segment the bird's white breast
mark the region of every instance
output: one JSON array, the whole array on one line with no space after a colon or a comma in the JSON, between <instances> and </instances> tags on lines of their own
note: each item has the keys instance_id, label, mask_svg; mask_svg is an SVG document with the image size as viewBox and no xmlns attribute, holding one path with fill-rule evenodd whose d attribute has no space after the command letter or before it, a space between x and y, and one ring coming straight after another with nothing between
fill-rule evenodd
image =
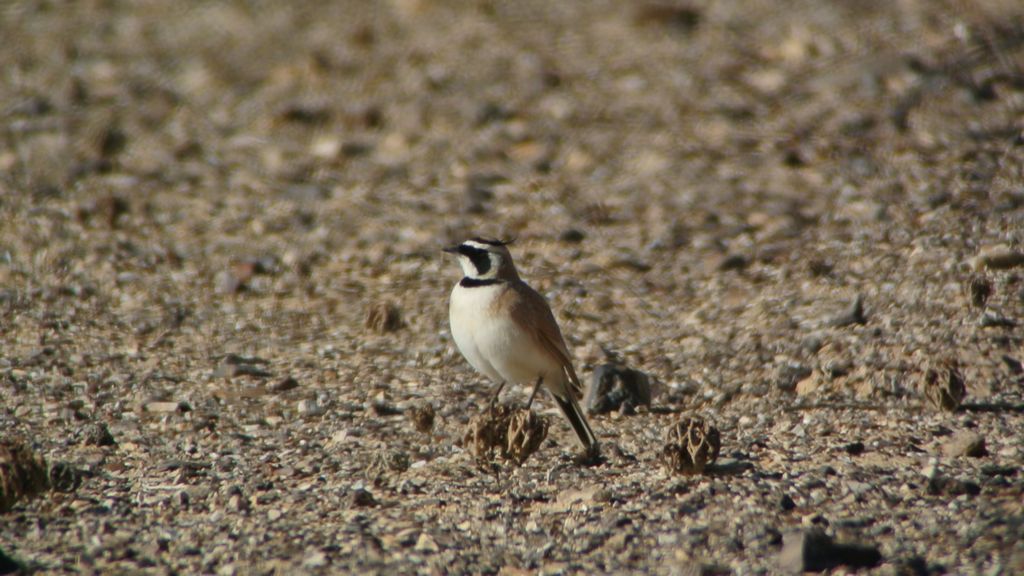
<instances>
[{"instance_id":1,"label":"bird's white breast","mask_svg":"<svg viewBox=\"0 0 1024 576\"><path fill-rule=\"evenodd\" d=\"M494 301L502 288L500 285L465 288L457 284L452 291L450 299L450 325L453 338L461 353L475 369L496 381L502 381L502 377L486 358L477 341L482 331L489 330L488 319Z\"/></svg>"},{"instance_id":2,"label":"bird's white breast","mask_svg":"<svg viewBox=\"0 0 1024 576\"><path fill-rule=\"evenodd\" d=\"M450 320L453 337L459 349L473 367L493 380L514 383L531 383L539 376L543 376L549 386L561 384L565 377L561 365L548 353L540 349L536 338L528 332L529 328L518 325L508 312L495 306L496 299L506 287L501 285L475 287L467 288L456 285L451 294Z\"/></svg>"}]
</instances>

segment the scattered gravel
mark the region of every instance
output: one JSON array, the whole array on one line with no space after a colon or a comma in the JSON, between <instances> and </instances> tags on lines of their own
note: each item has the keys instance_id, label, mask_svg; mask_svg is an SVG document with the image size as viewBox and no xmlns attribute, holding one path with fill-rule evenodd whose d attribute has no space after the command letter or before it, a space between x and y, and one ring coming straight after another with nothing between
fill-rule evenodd
<instances>
[{"instance_id":1,"label":"scattered gravel","mask_svg":"<svg viewBox=\"0 0 1024 576\"><path fill-rule=\"evenodd\" d=\"M783 552L796 549L792 569L806 569L806 546L826 543L828 565L850 572L873 557L878 573L1024 574L1024 361L1023 10L1019 1L935 2L692 2L338 2L252 3L15 2L0 14L0 431L32 453L34 488L11 500L0 517L0 569L16 564L41 573L523 573L766 574L778 572ZM583 382L610 359L646 375L651 400L590 417L604 458L581 459L574 433L544 393L495 449L507 458L478 458L465 433L486 412L494 388L462 360L447 330L447 297L460 272L439 250L473 234L509 238L522 275L550 301ZM719 432L718 459L695 475L665 469L663 432L684 418L699 417ZM507 386L503 400L520 406L530 387ZM864 553L854 561L834 549L847 544Z\"/></svg>"}]
</instances>

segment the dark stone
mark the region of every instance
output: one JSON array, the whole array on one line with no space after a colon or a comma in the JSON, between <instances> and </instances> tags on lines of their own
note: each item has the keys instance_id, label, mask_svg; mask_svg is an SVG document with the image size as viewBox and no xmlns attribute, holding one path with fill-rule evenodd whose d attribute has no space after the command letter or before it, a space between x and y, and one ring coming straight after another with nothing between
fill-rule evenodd
<instances>
[{"instance_id":1,"label":"dark stone","mask_svg":"<svg viewBox=\"0 0 1024 576\"><path fill-rule=\"evenodd\" d=\"M810 376L813 372L811 368L803 364L795 362L786 362L777 368L774 384L779 389L785 391L794 391L798 382Z\"/></svg>"},{"instance_id":2,"label":"dark stone","mask_svg":"<svg viewBox=\"0 0 1024 576\"><path fill-rule=\"evenodd\" d=\"M783 494L779 500L779 505L782 510L787 512L796 508L796 504L792 498L787 494Z\"/></svg>"},{"instance_id":3,"label":"dark stone","mask_svg":"<svg viewBox=\"0 0 1024 576\"><path fill-rule=\"evenodd\" d=\"M927 492L932 495L953 496L965 495L975 496L981 493L981 486L973 481L937 476L928 481Z\"/></svg>"},{"instance_id":4,"label":"dark stone","mask_svg":"<svg viewBox=\"0 0 1024 576\"><path fill-rule=\"evenodd\" d=\"M365 142L351 141L341 144L340 153L343 157L350 158L354 158L366 155L373 151L373 145Z\"/></svg>"},{"instance_id":5,"label":"dark stone","mask_svg":"<svg viewBox=\"0 0 1024 576\"><path fill-rule=\"evenodd\" d=\"M902 576L927 576L932 573L929 569L928 565L925 559L919 556L915 556L896 562L896 573ZM934 572L937 574L945 572Z\"/></svg>"},{"instance_id":6,"label":"dark stone","mask_svg":"<svg viewBox=\"0 0 1024 576\"><path fill-rule=\"evenodd\" d=\"M823 336L819 333L813 333L805 336L800 343L800 347L802 351L809 355L815 355L824 345Z\"/></svg>"},{"instance_id":7,"label":"dark stone","mask_svg":"<svg viewBox=\"0 0 1024 576\"><path fill-rule=\"evenodd\" d=\"M582 242L585 238L585 233L575 228L571 228L564 231L560 234L559 239L564 242L573 243L577 243Z\"/></svg>"},{"instance_id":8,"label":"dark stone","mask_svg":"<svg viewBox=\"0 0 1024 576\"><path fill-rule=\"evenodd\" d=\"M999 476L1016 476L1020 470L1014 466L1004 466L992 464L981 466L981 472L986 476L992 477Z\"/></svg>"},{"instance_id":9,"label":"dark stone","mask_svg":"<svg viewBox=\"0 0 1024 576\"><path fill-rule=\"evenodd\" d=\"M826 260L816 258L808 261L808 270L814 277L822 277L831 274L834 268L834 264Z\"/></svg>"},{"instance_id":10,"label":"dark stone","mask_svg":"<svg viewBox=\"0 0 1024 576\"><path fill-rule=\"evenodd\" d=\"M1002 360L1009 370L1011 374L1016 375L1024 373L1024 364L1012 357L1008 355L1003 355Z\"/></svg>"},{"instance_id":11,"label":"dark stone","mask_svg":"<svg viewBox=\"0 0 1024 576\"><path fill-rule=\"evenodd\" d=\"M745 255L732 253L727 255L722 258L718 265L718 271L742 270L746 268L749 263L749 259Z\"/></svg>"},{"instance_id":12,"label":"dark stone","mask_svg":"<svg viewBox=\"0 0 1024 576\"><path fill-rule=\"evenodd\" d=\"M700 9L689 5L678 5L674 3L665 2L642 5L635 14L636 23L642 25L657 25L683 33L692 32L701 22L703 15Z\"/></svg>"},{"instance_id":13,"label":"dark stone","mask_svg":"<svg viewBox=\"0 0 1024 576\"><path fill-rule=\"evenodd\" d=\"M592 382L586 397L586 406L589 413L596 414L602 414L621 409L622 405L627 402L635 408L643 405L650 406L652 399L652 392L649 378L645 373L614 363L607 363L598 367L593 373Z\"/></svg>"},{"instance_id":14,"label":"dark stone","mask_svg":"<svg viewBox=\"0 0 1024 576\"><path fill-rule=\"evenodd\" d=\"M779 558L780 568L787 573L801 573L809 571L822 571L844 566L859 568L869 568L878 565L883 558L877 547L858 544L839 544L821 530L811 530L804 532L795 532L784 535L782 551Z\"/></svg>"},{"instance_id":15,"label":"dark stone","mask_svg":"<svg viewBox=\"0 0 1024 576\"><path fill-rule=\"evenodd\" d=\"M280 393L295 389L299 387L298 381L294 377L288 376L271 386L271 390L276 393Z\"/></svg>"},{"instance_id":16,"label":"dark stone","mask_svg":"<svg viewBox=\"0 0 1024 576\"><path fill-rule=\"evenodd\" d=\"M103 134L100 139L100 153L103 158L109 158L117 155L125 149L127 142L127 136L121 129L115 126L110 126Z\"/></svg>"},{"instance_id":17,"label":"dark stone","mask_svg":"<svg viewBox=\"0 0 1024 576\"><path fill-rule=\"evenodd\" d=\"M481 126L494 122L498 122L508 120L514 116L513 112L501 104L494 102L485 102L476 113L476 125Z\"/></svg>"},{"instance_id":18,"label":"dark stone","mask_svg":"<svg viewBox=\"0 0 1024 576\"><path fill-rule=\"evenodd\" d=\"M115 446L116 442L105 423L99 422L88 427L85 431L84 440L87 445L100 446Z\"/></svg>"},{"instance_id":19,"label":"dark stone","mask_svg":"<svg viewBox=\"0 0 1024 576\"><path fill-rule=\"evenodd\" d=\"M857 324L862 325L867 322L867 317L864 308L864 302L863 295L858 294L847 310L833 318L829 321L829 325L835 327L843 327Z\"/></svg>"},{"instance_id":20,"label":"dark stone","mask_svg":"<svg viewBox=\"0 0 1024 576\"><path fill-rule=\"evenodd\" d=\"M272 376L271 372L259 367L261 365L266 365L269 363L262 358L241 356L236 354L226 354L214 372L214 377L231 378L239 376L250 376L263 378Z\"/></svg>"},{"instance_id":21,"label":"dark stone","mask_svg":"<svg viewBox=\"0 0 1024 576\"><path fill-rule=\"evenodd\" d=\"M978 322L981 327L986 328L1012 328L1017 326L1017 322L1015 320L993 311L988 310L983 313Z\"/></svg>"},{"instance_id":22,"label":"dark stone","mask_svg":"<svg viewBox=\"0 0 1024 576\"><path fill-rule=\"evenodd\" d=\"M844 449L849 455L856 456L862 454L865 450L865 445L861 442L858 441L847 444Z\"/></svg>"},{"instance_id":23,"label":"dark stone","mask_svg":"<svg viewBox=\"0 0 1024 576\"><path fill-rule=\"evenodd\" d=\"M362 488L358 488L353 491L350 496L350 500L353 507L367 507L376 505L377 502L372 493Z\"/></svg>"},{"instance_id":24,"label":"dark stone","mask_svg":"<svg viewBox=\"0 0 1024 576\"><path fill-rule=\"evenodd\" d=\"M331 111L325 106L317 103L301 102L293 102L286 105L279 110L277 115L281 119L287 122L312 125L326 122L331 117Z\"/></svg>"},{"instance_id":25,"label":"dark stone","mask_svg":"<svg viewBox=\"0 0 1024 576\"><path fill-rule=\"evenodd\" d=\"M12 105L8 110L8 114L12 115L29 116L43 116L49 114L53 109L53 105L50 100L43 96L34 96Z\"/></svg>"},{"instance_id":26,"label":"dark stone","mask_svg":"<svg viewBox=\"0 0 1024 576\"><path fill-rule=\"evenodd\" d=\"M376 399L370 403L370 408L376 416L394 416L403 414L402 410L396 406L382 399Z\"/></svg>"}]
</instances>

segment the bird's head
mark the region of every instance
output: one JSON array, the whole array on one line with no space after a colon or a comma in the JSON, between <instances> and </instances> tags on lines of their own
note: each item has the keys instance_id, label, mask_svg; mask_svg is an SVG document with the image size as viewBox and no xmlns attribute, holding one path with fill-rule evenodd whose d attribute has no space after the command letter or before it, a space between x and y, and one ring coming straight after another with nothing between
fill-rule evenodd
<instances>
[{"instance_id":1,"label":"bird's head","mask_svg":"<svg viewBox=\"0 0 1024 576\"><path fill-rule=\"evenodd\" d=\"M488 280L495 279L508 280L517 279L518 275L513 262L512 257L507 247L512 241L506 241L476 237L444 249L445 252L457 255L460 264L466 277L478 280Z\"/></svg>"}]
</instances>

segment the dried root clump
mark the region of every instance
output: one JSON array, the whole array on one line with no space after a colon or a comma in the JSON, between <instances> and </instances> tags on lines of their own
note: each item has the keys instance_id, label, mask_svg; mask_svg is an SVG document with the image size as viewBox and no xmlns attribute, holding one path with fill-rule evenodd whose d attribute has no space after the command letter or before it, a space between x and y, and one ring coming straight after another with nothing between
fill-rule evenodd
<instances>
[{"instance_id":1,"label":"dried root clump","mask_svg":"<svg viewBox=\"0 0 1024 576\"><path fill-rule=\"evenodd\" d=\"M400 474L408 470L411 464L409 454L399 450L384 450L376 453L367 467L366 470L368 476L378 478L391 474Z\"/></svg>"},{"instance_id":2,"label":"dried root clump","mask_svg":"<svg viewBox=\"0 0 1024 576\"><path fill-rule=\"evenodd\" d=\"M407 414L415 429L422 434L430 434L433 428L435 419L435 410L432 404L428 403L424 403L419 405L413 406L408 409Z\"/></svg>"},{"instance_id":3,"label":"dried root clump","mask_svg":"<svg viewBox=\"0 0 1024 576\"><path fill-rule=\"evenodd\" d=\"M501 454L506 450L508 427L512 411L510 407L503 405L494 405L487 410L472 417L469 422L464 437L464 443L473 453L476 458L483 460L490 460L497 454Z\"/></svg>"},{"instance_id":4,"label":"dried root clump","mask_svg":"<svg viewBox=\"0 0 1024 576\"><path fill-rule=\"evenodd\" d=\"M46 465L42 458L38 457L22 442L12 439L0 439L0 513L7 512L19 499L30 497L49 489L49 479Z\"/></svg>"},{"instance_id":5,"label":"dried root clump","mask_svg":"<svg viewBox=\"0 0 1024 576\"><path fill-rule=\"evenodd\" d=\"M396 331L400 329L405 325L400 310L397 305L391 302L377 302L369 306L364 323L367 328L379 334L383 334Z\"/></svg>"},{"instance_id":6,"label":"dried root clump","mask_svg":"<svg viewBox=\"0 0 1024 576\"><path fill-rule=\"evenodd\" d=\"M967 296L972 306L979 308L984 308L993 293L993 285L991 279L984 275L978 274L970 277L967 282L965 287Z\"/></svg>"},{"instance_id":7,"label":"dried root clump","mask_svg":"<svg viewBox=\"0 0 1024 576\"><path fill-rule=\"evenodd\" d=\"M521 464L537 451L546 437L548 425L545 419L526 409L514 409L505 405L496 405L470 419L463 441L477 459L488 460L498 457Z\"/></svg>"},{"instance_id":8,"label":"dried root clump","mask_svg":"<svg viewBox=\"0 0 1024 576\"><path fill-rule=\"evenodd\" d=\"M965 383L957 361L953 359L946 359L932 365L925 367L920 383L921 392L934 407L940 410L952 412L959 407L966 393Z\"/></svg>"},{"instance_id":9,"label":"dried root clump","mask_svg":"<svg viewBox=\"0 0 1024 576\"><path fill-rule=\"evenodd\" d=\"M548 422L543 418L537 415L533 411L522 409L514 412L511 416L507 430L507 441L505 457L519 464L524 462L534 453L538 450L547 436L548 428Z\"/></svg>"},{"instance_id":10,"label":"dried root clump","mask_svg":"<svg viewBox=\"0 0 1024 576\"><path fill-rule=\"evenodd\" d=\"M720 450L720 435L717 429L699 417L684 417L665 431L665 444L662 451L662 461L670 473L699 474L716 461Z\"/></svg>"}]
</instances>

